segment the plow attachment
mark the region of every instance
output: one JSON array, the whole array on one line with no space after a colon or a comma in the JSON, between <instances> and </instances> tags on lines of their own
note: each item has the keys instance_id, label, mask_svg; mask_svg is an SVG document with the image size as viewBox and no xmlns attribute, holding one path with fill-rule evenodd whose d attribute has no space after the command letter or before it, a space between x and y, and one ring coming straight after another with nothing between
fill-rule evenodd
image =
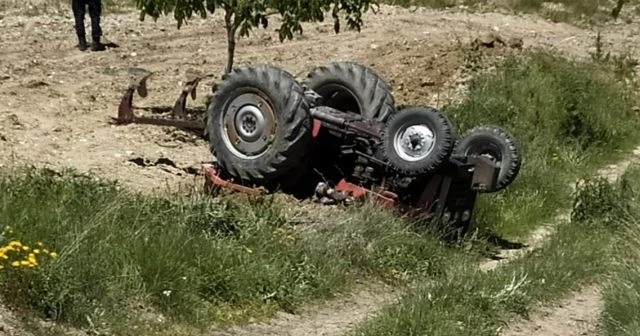
<instances>
[{"instance_id":1,"label":"plow attachment","mask_svg":"<svg viewBox=\"0 0 640 336\"><path fill-rule=\"evenodd\" d=\"M149 79L154 73L142 68L130 68L128 71L130 78L129 84L123 96L119 105L117 118L113 118L115 123L120 125L133 123L175 127L177 128L199 132L203 132L205 127L204 122L197 120L190 120L186 119L186 102L190 95L194 101L196 98L196 91L198 85L203 79L214 76L211 74L204 74L195 70L187 70L186 75L186 80L182 87L182 91L171 110L171 119L148 117L141 117L135 115L133 104L133 96L137 92L140 97L145 98L148 96L148 90L147 83Z\"/></svg>"}]
</instances>

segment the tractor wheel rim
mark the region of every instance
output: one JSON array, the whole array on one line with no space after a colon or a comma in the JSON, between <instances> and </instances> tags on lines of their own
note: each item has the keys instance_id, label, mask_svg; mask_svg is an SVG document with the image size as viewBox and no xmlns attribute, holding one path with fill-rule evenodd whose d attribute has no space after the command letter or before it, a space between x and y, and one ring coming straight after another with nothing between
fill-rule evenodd
<instances>
[{"instance_id":1,"label":"tractor wheel rim","mask_svg":"<svg viewBox=\"0 0 640 336\"><path fill-rule=\"evenodd\" d=\"M397 131L394 140L394 148L399 157L403 160L413 162L421 160L430 155L435 146L435 134L430 128L425 125L413 125L409 126L406 126Z\"/></svg>"},{"instance_id":2,"label":"tractor wheel rim","mask_svg":"<svg viewBox=\"0 0 640 336\"><path fill-rule=\"evenodd\" d=\"M223 141L225 145L235 156L245 159L254 159L264 154L273 140L276 125L274 109L268 101L256 93L244 93L236 97L227 104L222 116L224 129L223 136Z\"/></svg>"},{"instance_id":3,"label":"tractor wheel rim","mask_svg":"<svg viewBox=\"0 0 640 336\"><path fill-rule=\"evenodd\" d=\"M246 105L241 107L237 113L234 122L234 127L241 138L245 141L256 141L264 131L265 125L265 118L262 111L257 107L253 105Z\"/></svg>"}]
</instances>

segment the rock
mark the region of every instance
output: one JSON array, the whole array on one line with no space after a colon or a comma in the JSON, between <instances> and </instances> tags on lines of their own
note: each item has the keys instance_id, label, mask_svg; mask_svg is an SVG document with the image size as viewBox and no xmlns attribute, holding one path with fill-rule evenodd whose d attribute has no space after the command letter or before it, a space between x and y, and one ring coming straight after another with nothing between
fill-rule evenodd
<instances>
[{"instance_id":1,"label":"rock","mask_svg":"<svg viewBox=\"0 0 640 336\"><path fill-rule=\"evenodd\" d=\"M479 37L478 41L479 41L481 45L492 48L497 40L497 35L493 33L486 33Z\"/></svg>"},{"instance_id":2,"label":"rock","mask_svg":"<svg viewBox=\"0 0 640 336\"><path fill-rule=\"evenodd\" d=\"M510 48L517 49L522 49L524 42L523 44L523 39L518 37L511 37L513 38L509 38L507 42L507 46Z\"/></svg>"},{"instance_id":3,"label":"rock","mask_svg":"<svg viewBox=\"0 0 640 336\"><path fill-rule=\"evenodd\" d=\"M27 88L38 88L40 87L49 86L49 84L43 81L37 80L30 80L30 81L23 85Z\"/></svg>"},{"instance_id":4,"label":"rock","mask_svg":"<svg viewBox=\"0 0 640 336\"><path fill-rule=\"evenodd\" d=\"M9 114L4 120L4 124L12 128L17 129L23 129L25 125L22 123L16 114Z\"/></svg>"},{"instance_id":5,"label":"rock","mask_svg":"<svg viewBox=\"0 0 640 336\"><path fill-rule=\"evenodd\" d=\"M422 86L420 87L427 87L434 86L436 85L435 81L430 78L427 78L423 79L420 85Z\"/></svg>"}]
</instances>

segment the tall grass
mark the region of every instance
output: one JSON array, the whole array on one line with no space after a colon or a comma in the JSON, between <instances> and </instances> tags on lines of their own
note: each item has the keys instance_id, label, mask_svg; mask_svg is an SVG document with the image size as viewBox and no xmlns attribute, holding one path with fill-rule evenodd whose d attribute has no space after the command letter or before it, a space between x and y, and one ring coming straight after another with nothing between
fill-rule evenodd
<instances>
[{"instance_id":1,"label":"tall grass","mask_svg":"<svg viewBox=\"0 0 640 336\"><path fill-rule=\"evenodd\" d=\"M460 268L441 281L431 284L426 284L408 293L398 305L383 309L376 317L365 323L351 334L360 336L373 335L479 335L497 335L505 323L515 317L527 317L538 305L557 300L584 286L601 280L613 269L612 260L618 251L616 247L621 241L620 226L603 220L621 215L628 204L637 198L640 184L640 170L636 167L633 174L625 176L614 186L599 178L589 179L577 189L573 203L588 205L584 207L577 205L579 216L575 216L571 221L559 224L555 233L543 247L524 257L487 273L480 271L475 265L463 263ZM621 301L617 306L619 315L637 321L634 306L623 306L627 301ZM637 301L637 293L633 291L627 293L621 284L619 293ZM611 202L622 206L601 208L596 206L603 203L602 196ZM633 182L636 188L627 188L629 181Z\"/></svg>"},{"instance_id":2,"label":"tall grass","mask_svg":"<svg viewBox=\"0 0 640 336\"><path fill-rule=\"evenodd\" d=\"M47 261L34 268L14 268L7 259L0 273L2 301L17 309L31 309L41 317L87 328L89 316L92 325L121 326L117 319L126 318L135 326L136 307L143 306L167 317L167 322L200 325L264 316L279 310L293 312L303 303L314 298L325 298L351 287L357 279L380 280L398 284L418 278L435 276L447 272L450 261L472 257L463 252L450 249L431 235L414 231L405 222L371 206L347 211L315 209L328 212L314 223L301 222L296 204L279 201L278 196L256 198L238 197L183 199L150 198L118 190L118 186L86 177L35 170L0 176L0 227L10 226L12 232L0 236L0 243L16 240L33 247L39 241L59 253L59 258Z\"/></svg>"},{"instance_id":3,"label":"tall grass","mask_svg":"<svg viewBox=\"0 0 640 336\"><path fill-rule=\"evenodd\" d=\"M625 230L622 241L618 244L614 270L603 288L604 310L601 317L605 331L604 335L613 336L624 336L640 335L640 317L637 312L640 311L640 272L637 266L640 261L640 209L637 196L629 199L631 206L625 213L620 223ZM640 174L636 174L636 178L640 178ZM640 188L637 184L636 190Z\"/></svg>"},{"instance_id":4,"label":"tall grass","mask_svg":"<svg viewBox=\"0 0 640 336\"><path fill-rule=\"evenodd\" d=\"M518 178L505 192L482 196L478 206L478 219L479 225L509 237L521 237L527 235L542 221L550 219L557 209L569 207L571 185L581 174L593 171L605 162L616 159L631 148L640 138L637 131L640 121L633 109L638 100L633 87L626 85L624 79L615 75L615 63L569 60L549 51L534 51L508 57L495 71L477 77L471 82L468 97L458 105L447 108L447 112L462 133L473 126L484 124L497 124L511 131L523 147L525 162Z\"/></svg>"}]
</instances>

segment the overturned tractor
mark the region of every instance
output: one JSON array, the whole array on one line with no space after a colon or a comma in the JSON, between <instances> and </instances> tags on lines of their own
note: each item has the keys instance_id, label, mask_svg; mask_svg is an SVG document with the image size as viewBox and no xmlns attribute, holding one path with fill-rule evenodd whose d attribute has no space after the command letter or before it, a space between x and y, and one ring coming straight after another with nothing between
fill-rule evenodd
<instances>
[{"instance_id":1,"label":"overturned tractor","mask_svg":"<svg viewBox=\"0 0 640 336\"><path fill-rule=\"evenodd\" d=\"M209 185L229 188L245 192L256 192L258 186L269 191L279 190L302 197L316 196L320 201L329 203L370 196L388 206L417 217L435 220L449 226L468 227L472 221L477 194L502 190L514 181L521 167L521 149L509 132L498 126L477 126L459 137L448 118L442 111L426 106L397 107L388 84L370 68L353 62L336 62L314 69L302 84L286 71L270 65L244 66L224 75L211 96L204 122L185 120L185 104L189 93L195 98L197 83L207 75L190 72L182 93L173 108L173 120L135 117L132 108L132 97L136 89L141 96L147 95L146 82L151 73L139 68L120 106L118 123L140 122L203 130L217 163L204 166Z\"/></svg>"}]
</instances>

